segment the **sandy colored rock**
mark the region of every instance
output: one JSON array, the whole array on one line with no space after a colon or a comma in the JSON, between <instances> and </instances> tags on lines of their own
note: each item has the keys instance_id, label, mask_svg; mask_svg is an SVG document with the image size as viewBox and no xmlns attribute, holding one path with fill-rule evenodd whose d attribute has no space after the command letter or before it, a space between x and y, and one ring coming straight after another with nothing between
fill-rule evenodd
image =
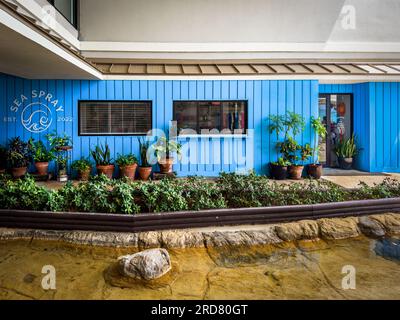
<instances>
[{"instance_id":1,"label":"sandy colored rock","mask_svg":"<svg viewBox=\"0 0 400 320\"><path fill-rule=\"evenodd\" d=\"M371 215L370 218L378 222L382 225L383 225L386 231L390 234L399 234L400 232L400 214L392 213L386 213L388 214Z\"/></svg>"},{"instance_id":2,"label":"sandy colored rock","mask_svg":"<svg viewBox=\"0 0 400 320\"><path fill-rule=\"evenodd\" d=\"M296 222L280 224L275 227L275 230L279 238L285 241L290 241L306 239L313 239L318 238L319 234L319 227L317 222L312 220L305 220Z\"/></svg>"},{"instance_id":3,"label":"sandy colored rock","mask_svg":"<svg viewBox=\"0 0 400 320\"><path fill-rule=\"evenodd\" d=\"M321 219L317 220L320 230L321 237L325 239L342 239L356 237L360 235L360 231L358 227L358 219L353 217L349 217L345 218L339 218Z\"/></svg>"},{"instance_id":4,"label":"sandy colored rock","mask_svg":"<svg viewBox=\"0 0 400 320\"><path fill-rule=\"evenodd\" d=\"M223 232L219 231L211 232L203 232L205 243L207 247L232 246L246 246L268 244L273 243L277 243L282 242L276 234L273 226L269 226L262 230L233 231L227 231Z\"/></svg>"},{"instance_id":5,"label":"sandy colored rock","mask_svg":"<svg viewBox=\"0 0 400 320\"><path fill-rule=\"evenodd\" d=\"M150 248L157 248L161 246L162 245L160 237L160 232L152 231L148 231L150 232L144 232L138 233L138 246L140 250Z\"/></svg>"},{"instance_id":6,"label":"sandy colored rock","mask_svg":"<svg viewBox=\"0 0 400 320\"><path fill-rule=\"evenodd\" d=\"M14 229L4 228L0 228L0 240L7 240L26 239L30 239L34 236L35 230L27 229Z\"/></svg>"},{"instance_id":7,"label":"sandy colored rock","mask_svg":"<svg viewBox=\"0 0 400 320\"><path fill-rule=\"evenodd\" d=\"M385 230L381 223L367 216L359 217L359 221L358 225L361 232L365 235L369 237L377 237L375 238L383 237L385 234Z\"/></svg>"},{"instance_id":8,"label":"sandy colored rock","mask_svg":"<svg viewBox=\"0 0 400 320\"><path fill-rule=\"evenodd\" d=\"M161 248L157 249L151 249L136 253L132 255L128 255L122 256L118 258L119 272L120 270L121 275L130 277L135 279L146 280L152 280L157 279L161 277L171 270L171 260L168 251L164 249Z\"/></svg>"},{"instance_id":9,"label":"sandy colored rock","mask_svg":"<svg viewBox=\"0 0 400 320\"><path fill-rule=\"evenodd\" d=\"M161 243L163 247L168 248L181 248L200 247L204 247L204 240L203 235L199 232L191 231L172 230L168 231L161 231Z\"/></svg>"}]
</instances>

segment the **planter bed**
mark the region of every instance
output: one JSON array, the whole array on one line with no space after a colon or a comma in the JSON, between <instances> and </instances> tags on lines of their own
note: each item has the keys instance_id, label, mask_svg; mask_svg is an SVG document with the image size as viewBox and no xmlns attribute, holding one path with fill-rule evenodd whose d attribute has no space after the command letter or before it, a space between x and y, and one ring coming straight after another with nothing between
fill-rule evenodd
<instances>
[{"instance_id":1,"label":"planter bed","mask_svg":"<svg viewBox=\"0 0 400 320\"><path fill-rule=\"evenodd\" d=\"M332 217L356 216L390 212L400 212L400 198L388 198L372 200L360 200L307 205L299 205L271 207L224 209L156 213L146 213L134 215L89 213L59 213L44 211L16 210L0 209L0 226L3 227L66 230L83 230L129 232L191 228L229 225L264 224L286 222L299 220Z\"/></svg>"}]
</instances>

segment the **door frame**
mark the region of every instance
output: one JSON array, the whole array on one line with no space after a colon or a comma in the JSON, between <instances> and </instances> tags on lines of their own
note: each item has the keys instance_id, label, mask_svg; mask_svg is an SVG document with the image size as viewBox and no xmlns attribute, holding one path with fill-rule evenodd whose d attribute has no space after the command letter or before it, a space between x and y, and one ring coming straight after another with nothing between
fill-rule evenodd
<instances>
[{"instance_id":1,"label":"door frame","mask_svg":"<svg viewBox=\"0 0 400 320\"><path fill-rule=\"evenodd\" d=\"M350 135L352 135L354 131L353 130L354 126L353 123L354 117L353 113L354 109L354 98L353 93L346 93L335 92L331 93L321 93L319 94L319 98L325 98L326 100L326 110L327 124L326 122L327 129L327 133L325 138L326 140L326 163L322 165L325 167L331 167L331 142L328 136L329 133L328 128L330 128L331 124L331 95L346 95L350 96Z\"/></svg>"}]
</instances>

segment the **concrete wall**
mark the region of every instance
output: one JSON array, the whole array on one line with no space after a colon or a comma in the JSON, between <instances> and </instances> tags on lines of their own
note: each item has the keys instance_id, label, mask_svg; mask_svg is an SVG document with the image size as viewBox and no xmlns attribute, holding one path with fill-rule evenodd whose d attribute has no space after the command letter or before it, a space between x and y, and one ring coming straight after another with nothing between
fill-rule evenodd
<instances>
[{"instance_id":1,"label":"concrete wall","mask_svg":"<svg viewBox=\"0 0 400 320\"><path fill-rule=\"evenodd\" d=\"M364 41L368 42L383 41L389 42L400 41L400 18L400 1L395 0L256 0L83 0L80 3L80 13L81 39L88 41L164 42L322 42L330 40L337 41ZM344 16L341 12L344 5L351 5L355 7L356 26L355 30L345 30L342 26L342 20Z\"/></svg>"}]
</instances>

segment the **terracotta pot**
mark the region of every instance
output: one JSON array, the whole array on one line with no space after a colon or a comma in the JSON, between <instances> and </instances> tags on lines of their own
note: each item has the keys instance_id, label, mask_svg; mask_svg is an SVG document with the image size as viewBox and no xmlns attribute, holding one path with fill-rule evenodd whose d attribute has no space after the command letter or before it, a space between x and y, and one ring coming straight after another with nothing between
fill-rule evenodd
<instances>
[{"instance_id":1,"label":"terracotta pot","mask_svg":"<svg viewBox=\"0 0 400 320\"><path fill-rule=\"evenodd\" d=\"M49 162L35 162L35 167L37 171L38 175L39 175L43 176L48 174L48 172Z\"/></svg>"},{"instance_id":2,"label":"terracotta pot","mask_svg":"<svg viewBox=\"0 0 400 320\"><path fill-rule=\"evenodd\" d=\"M24 176L25 174L26 176L27 171L27 167L22 167L18 168L12 168L12 176L15 178L20 178Z\"/></svg>"},{"instance_id":3,"label":"terracotta pot","mask_svg":"<svg viewBox=\"0 0 400 320\"><path fill-rule=\"evenodd\" d=\"M167 159L163 159L158 162L159 164L161 174L162 173L171 173L172 171L173 164L174 160L174 158L165 158Z\"/></svg>"},{"instance_id":4,"label":"terracotta pot","mask_svg":"<svg viewBox=\"0 0 400 320\"><path fill-rule=\"evenodd\" d=\"M114 171L114 165L97 165L96 167L98 175L104 174L106 176L110 179L112 179Z\"/></svg>"},{"instance_id":5,"label":"terracotta pot","mask_svg":"<svg viewBox=\"0 0 400 320\"><path fill-rule=\"evenodd\" d=\"M292 165L288 167L289 178L295 180L300 180L302 176L302 171L303 173L304 166L303 166Z\"/></svg>"},{"instance_id":6,"label":"terracotta pot","mask_svg":"<svg viewBox=\"0 0 400 320\"><path fill-rule=\"evenodd\" d=\"M309 176L317 180L321 178L323 172L323 168L321 164L311 164L307 166L307 172Z\"/></svg>"},{"instance_id":7,"label":"terracotta pot","mask_svg":"<svg viewBox=\"0 0 400 320\"><path fill-rule=\"evenodd\" d=\"M82 181L88 181L90 176L91 170L92 169L88 169L84 171L78 171L78 179Z\"/></svg>"},{"instance_id":8,"label":"terracotta pot","mask_svg":"<svg viewBox=\"0 0 400 320\"><path fill-rule=\"evenodd\" d=\"M148 180L150 176L152 171L152 167L139 167L138 170L139 176L141 180L146 181Z\"/></svg>"},{"instance_id":9,"label":"terracotta pot","mask_svg":"<svg viewBox=\"0 0 400 320\"><path fill-rule=\"evenodd\" d=\"M136 162L135 164L131 165L124 166L120 167L121 175L121 177L126 177L134 181L136 172L137 166Z\"/></svg>"},{"instance_id":10,"label":"terracotta pot","mask_svg":"<svg viewBox=\"0 0 400 320\"><path fill-rule=\"evenodd\" d=\"M286 166L282 166L270 163L270 172L271 178L278 180L282 180L286 179L288 167Z\"/></svg>"}]
</instances>

